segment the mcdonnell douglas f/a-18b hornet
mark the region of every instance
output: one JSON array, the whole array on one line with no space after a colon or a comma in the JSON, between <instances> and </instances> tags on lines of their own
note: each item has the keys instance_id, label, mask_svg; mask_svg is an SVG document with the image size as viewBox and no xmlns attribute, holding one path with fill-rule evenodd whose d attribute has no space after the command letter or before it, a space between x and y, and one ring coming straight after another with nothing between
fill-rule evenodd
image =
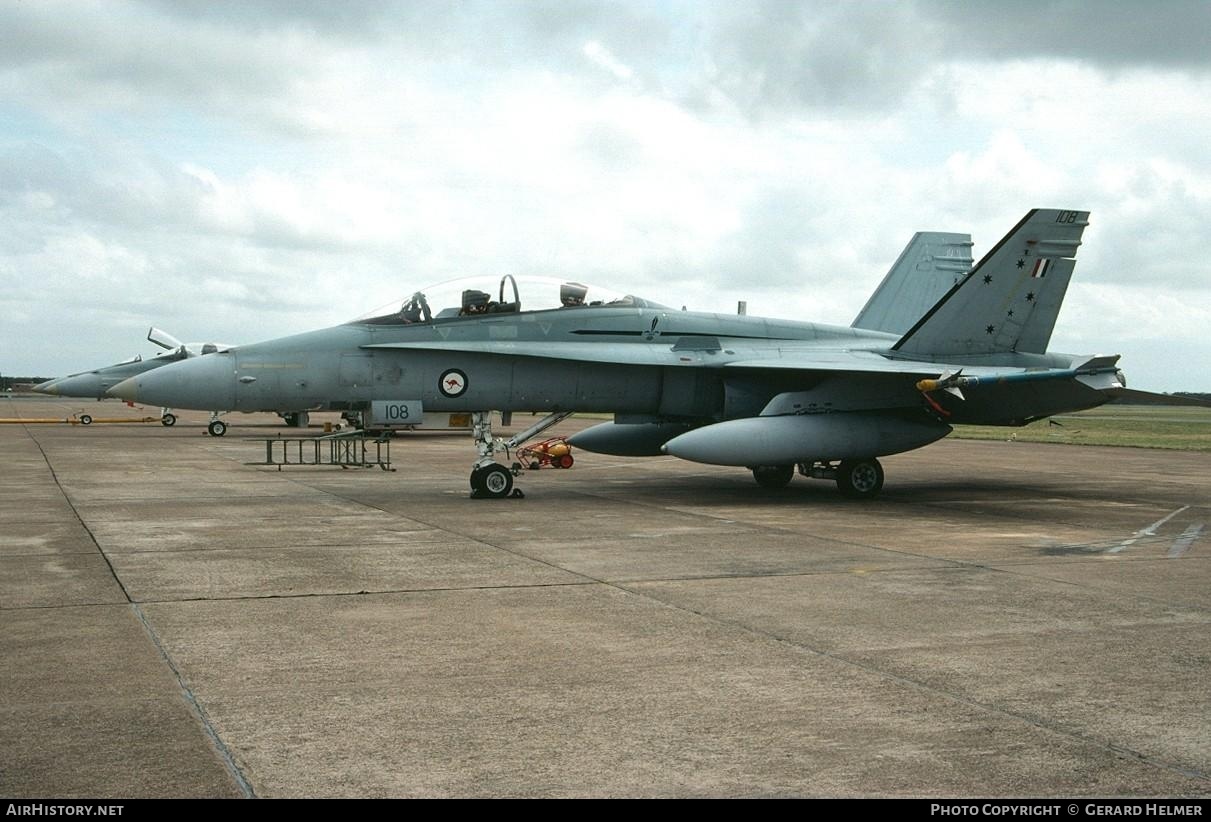
<instances>
[{"instance_id":1,"label":"mcdonnell douglas f/a-18b hornet","mask_svg":"<svg viewBox=\"0 0 1211 822\"><path fill-rule=\"evenodd\" d=\"M184 359L208 355L229 349L230 345L215 343L183 343L168 333L152 326L146 339L168 351L147 360L140 355L120 363L45 381L33 387L36 392L64 397L106 399L110 398L109 389L129 378ZM287 424L296 427L306 427L308 420L306 409L280 410L276 411ZM174 426L177 420L170 407L162 407L160 421L165 426ZM218 411L212 411L211 433L221 435L226 429L226 425L218 420ZM85 425L91 422L91 415L81 414L80 419Z\"/></svg>"},{"instance_id":2,"label":"mcdonnell douglas f/a-18b hornet","mask_svg":"<svg viewBox=\"0 0 1211 822\"><path fill-rule=\"evenodd\" d=\"M882 488L885 474L877 458L925 446L947 435L954 423L1017 426L1058 413L1095 407L1127 391L1115 356L1047 353L1047 346L1071 276L1088 211L1033 209L989 253L905 329L875 322L847 327L672 309L634 296L614 296L574 282L549 281L535 290L507 274L488 289L463 287L418 291L402 304L335 327L230 349L134 376L109 391L114 397L166 406L247 411L298 408L356 411L403 421L424 411L470 412L478 455L470 477L473 497L508 496L517 470L495 462L495 457L573 412L611 412L615 420L589 428L571 438L582 449L625 456L671 455L696 462L748 467L762 486L784 486L795 474L833 480L844 494L873 498ZM550 417L506 442L492 436L489 411L550 411Z\"/></svg>"},{"instance_id":3,"label":"mcdonnell douglas f/a-18b hornet","mask_svg":"<svg viewBox=\"0 0 1211 822\"><path fill-rule=\"evenodd\" d=\"M230 347L214 343L182 343L171 335L153 326L148 332L147 340L168 351L146 360L140 355L116 364L45 381L33 387L35 392L65 397L107 399L109 389L129 378L180 360L205 355ZM167 406L161 410L161 423L166 426L175 425L176 417ZM91 420L90 415L84 414L79 418L86 424Z\"/></svg>"}]
</instances>

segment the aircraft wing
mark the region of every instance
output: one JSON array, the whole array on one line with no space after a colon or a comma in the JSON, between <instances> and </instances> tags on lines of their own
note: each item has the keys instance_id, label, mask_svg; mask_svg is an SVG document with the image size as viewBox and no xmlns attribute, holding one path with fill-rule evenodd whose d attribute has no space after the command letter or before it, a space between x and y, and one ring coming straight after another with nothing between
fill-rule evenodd
<instances>
[{"instance_id":1,"label":"aircraft wing","mask_svg":"<svg viewBox=\"0 0 1211 822\"><path fill-rule=\"evenodd\" d=\"M877 351L797 344L792 341L774 341L762 346L744 345L722 348L714 337L707 341L697 337L687 344L683 339L675 345L612 342L460 341L417 341L374 344L361 346L366 349L426 350L538 358L614 364L814 372L838 372L926 377L935 376L949 370L977 376L1024 370L989 366L967 366L887 357Z\"/></svg>"}]
</instances>

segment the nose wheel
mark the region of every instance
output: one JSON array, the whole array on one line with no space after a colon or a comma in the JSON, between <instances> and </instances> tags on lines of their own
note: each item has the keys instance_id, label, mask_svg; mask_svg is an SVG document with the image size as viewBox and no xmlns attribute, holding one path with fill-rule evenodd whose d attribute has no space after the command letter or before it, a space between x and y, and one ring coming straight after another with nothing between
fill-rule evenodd
<instances>
[{"instance_id":1,"label":"nose wheel","mask_svg":"<svg viewBox=\"0 0 1211 822\"><path fill-rule=\"evenodd\" d=\"M495 463L489 465L473 469L470 479L472 498L480 498L499 499L507 497L514 491L514 477L512 472L503 465ZM515 493L520 496L520 490Z\"/></svg>"},{"instance_id":2,"label":"nose wheel","mask_svg":"<svg viewBox=\"0 0 1211 822\"><path fill-rule=\"evenodd\" d=\"M221 437L227 432L227 424L218 419L218 413L214 412L208 424L207 429L208 433L214 437Z\"/></svg>"}]
</instances>

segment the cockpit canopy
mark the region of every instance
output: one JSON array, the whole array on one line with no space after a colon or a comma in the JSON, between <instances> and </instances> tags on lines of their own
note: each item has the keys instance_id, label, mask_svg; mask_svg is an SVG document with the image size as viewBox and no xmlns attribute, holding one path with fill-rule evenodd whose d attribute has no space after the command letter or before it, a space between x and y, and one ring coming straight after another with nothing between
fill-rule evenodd
<instances>
[{"instance_id":1,"label":"cockpit canopy","mask_svg":"<svg viewBox=\"0 0 1211 822\"><path fill-rule=\"evenodd\" d=\"M552 310L594 308L603 306L666 309L663 305L631 295L626 295L596 286L548 277L504 275L498 279L492 276L468 277L447 281L416 292L406 299L394 301L357 318L351 322L379 325L421 323L471 316Z\"/></svg>"}]
</instances>

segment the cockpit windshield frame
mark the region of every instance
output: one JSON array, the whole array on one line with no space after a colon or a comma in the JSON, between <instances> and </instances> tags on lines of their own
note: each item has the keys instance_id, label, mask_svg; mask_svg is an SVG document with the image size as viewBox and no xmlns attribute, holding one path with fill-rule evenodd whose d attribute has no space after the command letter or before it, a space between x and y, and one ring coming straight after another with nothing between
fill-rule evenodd
<instances>
[{"instance_id":1,"label":"cockpit windshield frame","mask_svg":"<svg viewBox=\"0 0 1211 822\"><path fill-rule=\"evenodd\" d=\"M549 277L506 274L496 279L493 275L469 276L446 281L412 293L409 297L395 301L351 320L350 324L382 325L432 323L475 316L528 313L541 311L609 307L623 308L627 307L669 310L667 306L628 294L621 294L612 290L575 281Z\"/></svg>"}]
</instances>

